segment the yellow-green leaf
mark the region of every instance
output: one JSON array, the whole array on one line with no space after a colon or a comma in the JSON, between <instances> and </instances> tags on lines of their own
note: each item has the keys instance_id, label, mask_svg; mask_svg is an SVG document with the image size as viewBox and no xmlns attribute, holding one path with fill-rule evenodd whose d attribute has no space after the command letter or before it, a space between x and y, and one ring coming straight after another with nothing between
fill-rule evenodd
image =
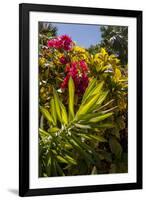
<instances>
[{"instance_id":1,"label":"yellow-green leaf","mask_svg":"<svg viewBox=\"0 0 146 200\"><path fill-rule=\"evenodd\" d=\"M46 137L50 136L49 135L49 133L40 128L39 127L39 132L41 136Z\"/></svg>"},{"instance_id":2,"label":"yellow-green leaf","mask_svg":"<svg viewBox=\"0 0 146 200\"><path fill-rule=\"evenodd\" d=\"M109 92L107 91L104 92L103 91L99 98L96 102L96 105L101 105L106 98Z\"/></svg>"},{"instance_id":3,"label":"yellow-green leaf","mask_svg":"<svg viewBox=\"0 0 146 200\"><path fill-rule=\"evenodd\" d=\"M50 124L54 124L54 123L53 119L51 115L47 109L41 106L40 105L40 110L44 117L47 119Z\"/></svg>"},{"instance_id":4,"label":"yellow-green leaf","mask_svg":"<svg viewBox=\"0 0 146 200\"><path fill-rule=\"evenodd\" d=\"M111 113L104 114L91 119L88 121L91 122L96 123L101 121L111 116L112 115L113 115L112 111Z\"/></svg>"},{"instance_id":5,"label":"yellow-green leaf","mask_svg":"<svg viewBox=\"0 0 146 200\"><path fill-rule=\"evenodd\" d=\"M103 89L104 81L103 81L99 83L98 84L95 88L91 94L92 95L100 94L102 87Z\"/></svg>"},{"instance_id":6,"label":"yellow-green leaf","mask_svg":"<svg viewBox=\"0 0 146 200\"><path fill-rule=\"evenodd\" d=\"M77 164L76 160L68 155L65 155L65 159L68 160L69 163L74 165L78 165Z\"/></svg>"},{"instance_id":7,"label":"yellow-green leaf","mask_svg":"<svg viewBox=\"0 0 146 200\"><path fill-rule=\"evenodd\" d=\"M117 83L119 81L121 77L121 73L120 69L116 68L115 67L114 79Z\"/></svg>"},{"instance_id":8,"label":"yellow-green leaf","mask_svg":"<svg viewBox=\"0 0 146 200\"><path fill-rule=\"evenodd\" d=\"M87 134L89 137L93 139L98 141L99 142L107 142L107 141L104 137L92 134Z\"/></svg>"},{"instance_id":9,"label":"yellow-green leaf","mask_svg":"<svg viewBox=\"0 0 146 200\"><path fill-rule=\"evenodd\" d=\"M81 104L81 106L80 106L78 111L76 115L76 118L79 119L80 117L81 116L86 114L87 112L88 114L88 110L89 112L92 107L97 101L99 97L99 93L98 93L92 97L86 104Z\"/></svg>"},{"instance_id":10,"label":"yellow-green leaf","mask_svg":"<svg viewBox=\"0 0 146 200\"><path fill-rule=\"evenodd\" d=\"M68 124L68 120L67 113L65 106L61 103L63 102L60 102L61 111L62 121L64 124Z\"/></svg>"},{"instance_id":11,"label":"yellow-green leaf","mask_svg":"<svg viewBox=\"0 0 146 200\"><path fill-rule=\"evenodd\" d=\"M56 127L53 127L48 130L49 134L50 132L53 133L58 132L60 129Z\"/></svg>"},{"instance_id":12,"label":"yellow-green leaf","mask_svg":"<svg viewBox=\"0 0 146 200\"><path fill-rule=\"evenodd\" d=\"M75 123L75 125L77 128L86 129L91 129L91 126L90 125L86 125Z\"/></svg>"},{"instance_id":13,"label":"yellow-green leaf","mask_svg":"<svg viewBox=\"0 0 146 200\"><path fill-rule=\"evenodd\" d=\"M57 123L57 113L56 112L54 99L52 98L50 102L50 107L51 113L54 123L55 126Z\"/></svg>"},{"instance_id":14,"label":"yellow-green leaf","mask_svg":"<svg viewBox=\"0 0 146 200\"><path fill-rule=\"evenodd\" d=\"M95 81L97 80L93 78L89 83L87 88L86 89L82 99L82 102L84 102L85 98L87 101L88 96L89 98L90 93L95 86L97 81Z\"/></svg>"},{"instance_id":15,"label":"yellow-green leaf","mask_svg":"<svg viewBox=\"0 0 146 200\"><path fill-rule=\"evenodd\" d=\"M57 93L55 89L53 89L54 100L55 102L55 107L57 115L58 118L61 123L62 121L61 114L60 105L59 101L60 101Z\"/></svg>"},{"instance_id":16,"label":"yellow-green leaf","mask_svg":"<svg viewBox=\"0 0 146 200\"><path fill-rule=\"evenodd\" d=\"M72 78L73 77L70 77L68 85L69 93L69 121L71 121L74 117L74 99L75 89L74 82Z\"/></svg>"},{"instance_id":17,"label":"yellow-green leaf","mask_svg":"<svg viewBox=\"0 0 146 200\"><path fill-rule=\"evenodd\" d=\"M56 157L58 161L61 161L59 162L69 164L69 161L63 157L59 155L56 156Z\"/></svg>"}]
</instances>

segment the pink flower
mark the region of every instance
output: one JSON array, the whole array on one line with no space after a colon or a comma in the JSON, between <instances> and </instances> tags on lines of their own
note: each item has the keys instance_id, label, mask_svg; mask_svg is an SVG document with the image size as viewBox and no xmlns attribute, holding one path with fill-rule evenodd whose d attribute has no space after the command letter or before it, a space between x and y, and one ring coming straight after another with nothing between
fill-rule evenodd
<instances>
[{"instance_id":1,"label":"pink flower","mask_svg":"<svg viewBox=\"0 0 146 200\"><path fill-rule=\"evenodd\" d=\"M48 41L48 47L60 48L61 43L58 39L54 38L56 39L52 39Z\"/></svg>"},{"instance_id":2,"label":"pink flower","mask_svg":"<svg viewBox=\"0 0 146 200\"><path fill-rule=\"evenodd\" d=\"M61 37L60 35L60 39L62 43L62 48L67 51L71 50L73 46L73 42L71 38L70 37L66 35L62 35Z\"/></svg>"},{"instance_id":3,"label":"pink flower","mask_svg":"<svg viewBox=\"0 0 146 200\"><path fill-rule=\"evenodd\" d=\"M67 71L67 74L62 83L61 86L62 89L66 89L68 86L68 82L70 77L72 77L74 81L76 92L79 95L84 93L88 85L89 81L87 74L89 70L88 71L88 67L85 61L80 61L78 62L72 62L71 64L67 64L65 70L66 73Z\"/></svg>"},{"instance_id":4,"label":"pink flower","mask_svg":"<svg viewBox=\"0 0 146 200\"><path fill-rule=\"evenodd\" d=\"M81 63L80 64L82 71L87 72L88 71L88 67L85 61L83 60L79 62Z\"/></svg>"},{"instance_id":5,"label":"pink flower","mask_svg":"<svg viewBox=\"0 0 146 200\"><path fill-rule=\"evenodd\" d=\"M74 44L72 40L69 36L65 35L61 35L63 36L59 36L55 38L48 41L48 47L52 47L58 49L63 49L67 51L70 51L72 48Z\"/></svg>"},{"instance_id":6,"label":"pink flower","mask_svg":"<svg viewBox=\"0 0 146 200\"><path fill-rule=\"evenodd\" d=\"M63 55L60 59L60 62L63 64L67 64L68 61L66 57L64 56Z\"/></svg>"}]
</instances>

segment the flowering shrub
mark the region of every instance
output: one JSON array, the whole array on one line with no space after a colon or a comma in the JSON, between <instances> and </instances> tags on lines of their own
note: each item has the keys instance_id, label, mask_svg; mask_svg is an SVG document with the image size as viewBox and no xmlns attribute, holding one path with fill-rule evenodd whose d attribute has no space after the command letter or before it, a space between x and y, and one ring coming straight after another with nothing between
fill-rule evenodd
<instances>
[{"instance_id":1,"label":"flowering shrub","mask_svg":"<svg viewBox=\"0 0 146 200\"><path fill-rule=\"evenodd\" d=\"M114 54L109 55L105 48L100 48L98 52L93 54L86 49L76 45L69 36L65 35L59 36L52 36L40 44L39 57L39 103L40 107L39 122L39 154L40 167L39 171L40 177L49 176L57 176L72 175L91 174L118 173L127 172L127 104L127 68L121 68L120 61Z\"/></svg>"},{"instance_id":2,"label":"flowering shrub","mask_svg":"<svg viewBox=\"0 0 146 200\"><path fill-rule=\"evenodd\" d=\"M58 49L69 51L71 50L74 44L70 37L66 35L62 35L62 36L57 37L48 41L48 47L52 47Z\"/></svg>"},{"instance_id":3,"label":"flowering shrub","mask_svg":"<svg viewBox=\"0 0 146 200\"><path fill-rule=\"evenodd\" d=\"M78 95L80 95L84 93L86 88L87 88L89 80L88 76L88 72L89 70L87 65L85 61L81 60L80 62L73 62L69 64L66 65L65 71L67 74L63 81L61 85L62 90L63 89L68 87L68 82L70 77L72 77L73 80L75 85L75 90Z\"/></svg>"}]
</instances>

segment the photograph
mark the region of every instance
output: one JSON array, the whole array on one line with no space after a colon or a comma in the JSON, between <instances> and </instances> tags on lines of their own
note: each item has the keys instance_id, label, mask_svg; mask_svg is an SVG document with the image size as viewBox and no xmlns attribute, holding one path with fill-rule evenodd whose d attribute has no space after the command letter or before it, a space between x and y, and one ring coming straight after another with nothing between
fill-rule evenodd
<instances>
[{"instance_id":1,"label":"photograph","mask_svg":"<svg viewBox=\"0 0 146 200\"><path fill-rule=\"evenodd\" d=\"M25 196L50 195L59 194L97 192L138 189L142 189L142 11L114 9L51 5L35 4L20 4L19 11L19 36L19 50L20 76L19 87L20 95L19 103L19 127L20 131L19 138L19 196Z\"/></svg>"},{"instance_id":2,"label":"photograph","mask_svg":"<svg viewBox=\"0 0 146 200\"><path fill-rule=\"evenodd\" d=\"M38 177L68 176L123 173L128 173L128 26L116 26L91 24L61 23L38 21L38 87L39 93L38 106L39 118L38 120L39 162Z\"/></svg>"}]
</instances>

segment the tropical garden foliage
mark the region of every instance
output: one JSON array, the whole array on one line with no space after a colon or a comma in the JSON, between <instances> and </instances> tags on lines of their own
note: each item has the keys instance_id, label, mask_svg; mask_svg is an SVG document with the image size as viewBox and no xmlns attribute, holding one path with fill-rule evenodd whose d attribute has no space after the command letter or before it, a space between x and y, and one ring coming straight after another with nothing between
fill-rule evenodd
<instances>
[{"instance_id":1,"label":"tropical garden foliage","mask_svg":"<svg viewBox=\"0 0 146 200\"><path fill-rule=\"evenodd\" d=\"M127 88L128 84L127 75L127 60L121 60L123 55L119 52L118 56L116 52L109 51L109 47L105 42L105 35L100 45L86 49L79 46L67 35L63 35L57 36L57 29L51 25L40 23L39 36L39 177L82 175L112 173L126 173L128 170L127 158L128 153L127 146L128 141L127 122Z\"/></svg>"}]
</instances>

